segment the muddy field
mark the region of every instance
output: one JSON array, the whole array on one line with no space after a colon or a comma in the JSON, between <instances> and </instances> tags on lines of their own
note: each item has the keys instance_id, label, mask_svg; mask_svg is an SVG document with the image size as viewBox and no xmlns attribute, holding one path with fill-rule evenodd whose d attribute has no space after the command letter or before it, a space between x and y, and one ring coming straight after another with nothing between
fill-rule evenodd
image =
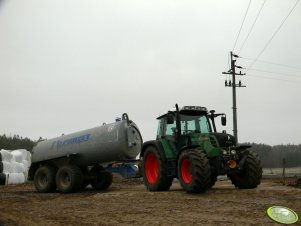
<instances>
[{"instance_id":1,"label":"muddy field","mask_svg":"<svg viewBox=\"0 0 301 226\"><path fill-rule=\"evenodd\" d=\"M258 189L248 190L235 189L228 180L218 181L215 186L206 193L196 195L188 194L182 190L177 180L168 192L148 192L140 180L123 181L116 176L111 186L106 192L97 192L88 188L80 193L70 194L61 194L57 193L41 194L36 192L33 184L0 186L0 225L115 225L238 225L279 225L267 217L266 212L267 208L273 205L283 205L293 209L301 217L301 189L282 185L279 179L264 179ZM301 225L300 219L295 225Z\"/></svg>"}]
</instances>

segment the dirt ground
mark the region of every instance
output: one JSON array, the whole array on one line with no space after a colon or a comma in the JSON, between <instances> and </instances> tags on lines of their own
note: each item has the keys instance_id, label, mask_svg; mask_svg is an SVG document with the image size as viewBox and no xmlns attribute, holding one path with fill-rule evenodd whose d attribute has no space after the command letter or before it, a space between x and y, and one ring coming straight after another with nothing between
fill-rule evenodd
<instances>
[{"instance_id":1,"label":"dirt ground","mask_svg":"<svg viewBox=\"0 0 301 226\"><path fill-rule=\"evenodd\" d=\"M114 182L108 190L100 192L88 188L82 192L70 194L51 193L43 194L37 193L32 183L17 185L0 186L0 225L113 225L211 225L280 225L271 220L266 214L267 208L273 205L282 205L293 209L301 218L301 189L288 186L284 186L280 183L281 179L263 179L261 184L258 188L250 190L243 190L235 189L228 180L218 181L214 187L203 194L189 194L182 190L179 183L175 180L169 192L148 192L140 179L124 181L114 176ZM295 225L301 225L300 219Z\"/></svg>"}]
</instances>

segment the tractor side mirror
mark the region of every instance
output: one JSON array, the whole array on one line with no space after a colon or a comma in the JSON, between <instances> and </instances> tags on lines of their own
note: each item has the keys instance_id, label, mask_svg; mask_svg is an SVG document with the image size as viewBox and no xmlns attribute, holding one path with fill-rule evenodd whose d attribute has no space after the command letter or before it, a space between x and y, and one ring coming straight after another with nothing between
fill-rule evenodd
<instances>
[{"instance_id":1,"label":"tractor side mirror","mask_svg":"<svg viewBox=\"0 0 301 226\"><path fill-rule=\"evenodd\" d=\"M174 124L174 116L171 114L167 114L166 120L167 122L167 124Z\"/></svg>"},{"instance_id":2,"label":"tractor side mirror","mask_svg":"<svg viewBox=\"0 0 301 226\"><path fill-rule=\"evenodd\" d=\"M226 126L226 116L225 115L221 117L221 122L222 126Z\"/></svg>"}]
</instances>

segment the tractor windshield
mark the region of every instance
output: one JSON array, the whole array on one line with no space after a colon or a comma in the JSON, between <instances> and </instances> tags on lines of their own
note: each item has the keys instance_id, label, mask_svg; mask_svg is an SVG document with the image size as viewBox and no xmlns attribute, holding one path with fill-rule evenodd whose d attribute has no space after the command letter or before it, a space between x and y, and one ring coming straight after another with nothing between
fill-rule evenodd
<instances>
[{"instance_id":1,"label":"tractor windshield","mask_svg":"<svg viewBox=\"0 0 301 226\"><path fill-rule=\"evenodd\" d=\"M179 114L181 131L181 135L185 135L191 133L198 133L207 134L211 132L211 126L207 116L205 115L197 115L183 114ZM174 119L169 123L167 123L167 116L159 118L159 122L157 134L157 138L166 137L174 137L175 134L177 130L176 128L177 126L175 114L170 116Z\"/></svg>"},{"instance_id":2,"label":"tractor windshield","mask_svg":"<svg viewBox=\"0 0 301 226\"><path fill-rule=\"evenodd\" d=\"M210 126L208 119L206 115L186 115L180 114L180 116L181 134L184 135L190 133L200 132L203 133L208 133L211 131Z\"/></svg>"}]
</instances>

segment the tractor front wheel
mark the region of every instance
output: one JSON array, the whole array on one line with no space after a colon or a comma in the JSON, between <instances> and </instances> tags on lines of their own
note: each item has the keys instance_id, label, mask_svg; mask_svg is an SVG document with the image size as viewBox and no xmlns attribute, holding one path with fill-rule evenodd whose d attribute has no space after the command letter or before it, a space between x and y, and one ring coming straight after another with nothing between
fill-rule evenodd
<instances>
[{"instance_id":1,"label":"tractor front wheel","mask_svg":"<svg viewBox=\"0 0 301 226\"><path fill-rule=\"evenodd\" d=\"M178 162L178 175L181 186L187 191L185 192L194 193L198 193L205 192L208 188L210 184L210 177L211 175L209 162L205 154L194 150L188 150L181 153Z\"/></svg>"},{"instance_id":2,"label":"tractor front wheel","mask_svg":"<svg viewBox=\"0 0 301 226\"><path fill-rule=\"evenodd\" d=\"M142 171L144 183L148 190L151 191L168 191L172 183L173 178L167 176L167 166L166 162L164 162L159 152L155 147L151 146L149 146L144 153L143 158L142 167L143 173Z\"/></svg>"},{"instance_id":3,"label":"tractor front wheel","mask_svg":"<svg viewBox=\"0 0 301 226\"><path fill-rule=\"evenodd\" d=\"M262 175L262 168L260 162L259 156L253 151L249 151L245 162L243 168L241 172L231 173L233 174L228 174L228 176L231 180L235 187L242 189L249 189L256 188L260 183L260 182Z\"/></svg>"}]
</instances>

